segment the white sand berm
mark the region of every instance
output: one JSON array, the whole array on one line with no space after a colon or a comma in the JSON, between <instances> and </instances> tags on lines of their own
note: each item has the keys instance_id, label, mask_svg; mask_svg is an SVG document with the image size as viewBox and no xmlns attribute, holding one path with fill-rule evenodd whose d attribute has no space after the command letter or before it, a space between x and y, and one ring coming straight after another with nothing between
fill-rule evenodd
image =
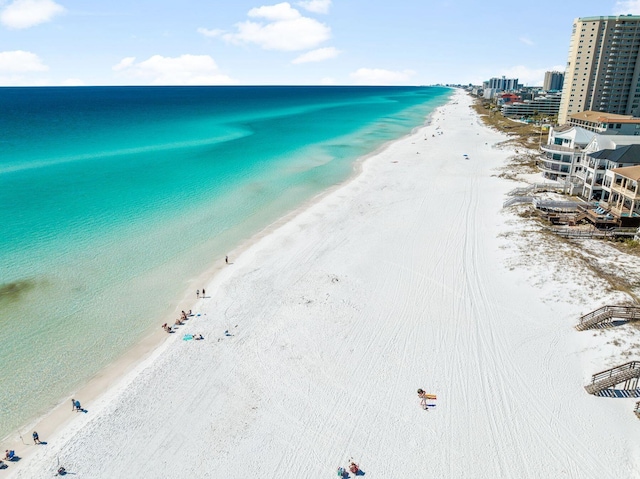
<instances>
[{"instance_id":1,"label":"white sand berm","mask_svg":"<svg viewBox=\"0 0 640 479\"><path fill-rule=\"evenodd\" d=\"M334 478L336 469L352 456L369 478L431 477L436 478L640 478L640 422L632 414L633 399L595 398L582 389L591 372L593 354L584 351L582 335L573 328L578 316L617 297L587 294L584 302L574 300L571 277L562 279L543 257L526 269L514 267L512 240L504 236L518 226L500 206L513 184L495 175L512 151L493 147L506 137L481 125L465 93L456 93L450 103L434 112L431 124L366 160L362 173L248 248L206 287L210 297L196 304L200 316L192 319L114 388L87 406L88 414L79 414L22 461L1 472L5 477L38 478L53 476L59 462L77 478ZM428 411L420 409L416 389L438 394L437 406ZM182 341L183 333L203 333L205 341Z\"/></svg>"}]
</instances>

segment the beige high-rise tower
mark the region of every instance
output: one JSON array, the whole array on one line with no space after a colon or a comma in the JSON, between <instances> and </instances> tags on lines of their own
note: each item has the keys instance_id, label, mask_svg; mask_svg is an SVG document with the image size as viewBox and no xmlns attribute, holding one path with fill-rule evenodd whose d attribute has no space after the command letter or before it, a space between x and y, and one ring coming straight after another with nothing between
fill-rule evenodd
<instances>
[{"instance_id":1,"label":"beige high-rise tower","mask_svg":"<svg viewBox=\"0 0 640 479\"><path fill-rule=\"evenodd\" d=\"M640 16L608 16L579 18L574 21L558 119L559 124L566 123L569 115L588 110L640 116Z\"/></svg>"}]
</instances>

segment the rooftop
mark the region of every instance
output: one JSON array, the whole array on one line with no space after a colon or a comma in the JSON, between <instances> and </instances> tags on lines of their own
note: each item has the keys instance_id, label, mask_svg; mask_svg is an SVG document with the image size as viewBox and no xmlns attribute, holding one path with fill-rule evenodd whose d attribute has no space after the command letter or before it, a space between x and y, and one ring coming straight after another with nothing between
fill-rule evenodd
<instances>
[{"instance_id":1,"label":"rooftop","mask_svg":"<svg viewBox=\"0 0 640 479\"><path fill-rule=\"evenodd\" d=\"M570 119L585 121L596 123L609 123L613 122L618 123L628 123L632 124L636 123L640 123L640 118L634 117L630 115L622 115L602 112L590 111L584 111L570 115Z\"/></svg>"},{"instance_id":2,"label":"rooftop","mask_svg":"<svg viewBox=\"0 0 640 479\"><path fill-rule=\"evenodd\" d=\"M587 155L593 158L600 158L622 163L640 163L640 144L632 144L613 149L605 149Z\"/></svg>"},{"instance_id":3,"label":"rooftop","mask_svg":"<svg viewBox=\"0 0 640 479\"><path fill-rule=\"evenodd\" d=\"M640 180L640 165L636 166L632 166L612 169L610 171L621 176L637 181Z\"/></svg>"},{"instance_id":4,"label":"rooftop","mask_svg":"<svg viewBox=\"0 0 640 479\"><path fill-rule=\"evenodd\" d=\"M640 21L640 16L634 15L630 15L608 16L581 17L576 19L578 21L590 21L611 20L635 20Z\"/></svg>"}]
</instances>

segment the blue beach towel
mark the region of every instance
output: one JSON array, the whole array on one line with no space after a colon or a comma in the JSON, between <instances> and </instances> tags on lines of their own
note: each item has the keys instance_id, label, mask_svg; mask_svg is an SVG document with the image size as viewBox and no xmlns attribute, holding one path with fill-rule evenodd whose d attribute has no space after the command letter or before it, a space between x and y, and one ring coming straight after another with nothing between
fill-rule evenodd
<instances>
[{"instance_id":1,"label":"blue beach towel","mask_svg":"<svg viewBox=\"0 0 640 479\"><path fill-rule=\"evenodd\" d=\"M190 334L186 334L183 336L183 340L187 341L193 339L193 335Z\"/></svg>"}]
</instances>

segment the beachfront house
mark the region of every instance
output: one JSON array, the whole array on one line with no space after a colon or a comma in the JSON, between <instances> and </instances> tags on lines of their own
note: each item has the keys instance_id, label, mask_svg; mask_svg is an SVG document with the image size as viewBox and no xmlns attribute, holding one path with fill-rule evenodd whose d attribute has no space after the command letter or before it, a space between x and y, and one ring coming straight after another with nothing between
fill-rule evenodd
<instances>
[{"instance_id":1,"label":"beachfront house","mask_svg":"<svg viewBox=\"0 0 640 479\"><path fill-rule=\"evenodd\" d=\"M604 149L593 152L586 152L582 162L582 170L576 174L582 183L582 189L579 195L584 199L588 201L595 200L600 200L602 196L604 178L607 171L617 168L640 165L640 144L633 144L611 149Z\"/></svg>"},{"instance_id":2,"label":"beachfront house","mask_svg":"<svg viewBox=\"0 0 640 479\"><path fill-rule=\"evenodd\" d=\"M547 144L540 146L545 156L539 164L543 179L564 182L568 194L577 194L586 199L597 199L601 194L601 187L605 171L610 168L635 165L636 148L615 153L610 152L597 154L601 150L612 150L631 145L640 144L640 119L625 115L616 115L605 113L587 111L571 115L567 124L550 129Z\"/></svg>"},{"instance_id":3,"label":"beachfront house","mask_svg":"<svg viewBox=\"0 0 640 479\"><path fill-rule=\"evenodd\" d=\"M576 176L576 173L582 169L582 160L584 148L589 144L596 134L583 128L579 127L565 125L558 127L551 127L546 145L540 145L544 155L543 159L539 163L539 168L544 179L568 183Z\"/></svg>"},{"instance_id":4,"label":"beachfront house","mask_svg":"<svg viewBox=\"0 0 640 479\"><path fill-rule=\"evenodd\" d=\"M612 215L619 225L625 227L636 227L640 226L640 193L639 189L640 177L640 165L634 166L610 169L606 172L603 183L602 198L599 204L603 208L607 209L610 215Z\"/></svg>"}]
</instances>

